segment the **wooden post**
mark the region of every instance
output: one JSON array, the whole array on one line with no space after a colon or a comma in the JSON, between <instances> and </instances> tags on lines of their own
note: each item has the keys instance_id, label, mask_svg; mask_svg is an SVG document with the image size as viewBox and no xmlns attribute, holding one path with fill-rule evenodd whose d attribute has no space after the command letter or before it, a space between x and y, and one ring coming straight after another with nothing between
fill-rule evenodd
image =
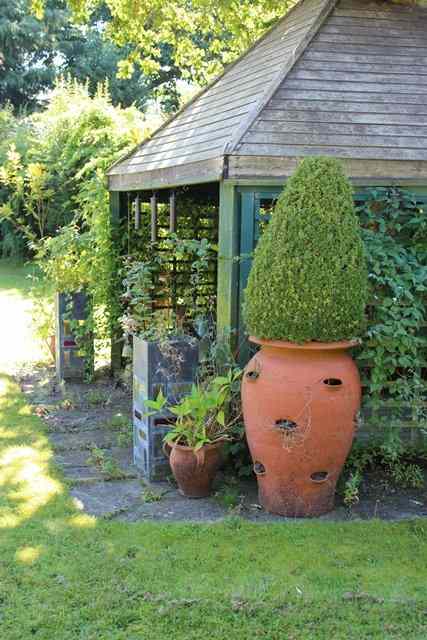
<instances>
[{"instance_id":1,"label":"wooden post","mask_svg":"<svg viewBox=\"0 0 427 640\"><path fill-rule=\"evenodd\" d=\"M170 193L170 232L175 234L176 230L176 225L177 221L176 214L176 194L174 190L173 189Z\"/></svg>"},{"instance_id":2,"label":"wooden post","mask_svg":"<svg viewBox=\"0 0 427 640\"><path fill-rule=\"evenodd\" d=\"M135 230L139 230L140 226L140 203L139 194L136 195L135 204Z\"/></svg>"},{"instance_id":3,"label":"wooden post","mask_svg":"<svg viewBox=\"0 0 427 640\"><path fill-rule=\"evenodd\" d=\"M169 200L169 229L170 233L176 233L176 227L177 229L176 221L177 223L176 214L176 194L175 190L171 190ZM177 312L177 295L176 272L176 258L174 253L172 260L172 273L171 288L172 306L174 314L178 313Z\"/></svg>"},{"instance_id":4,"label":"wooden post","mask_svg":"<svg viewBox=\"0 0 427 640\"><path fill-rule=\"evenodd\" d=\"M109 193L110 199L110 213L112 240L114 246L117 247L119 243L119 229L121 213L121 202L123 194L121 192L113 191ZM118 324L112 328L111 341L111 375L113 376L117 374L122 367L122 341L121 343L122 332ZM111 288L112 296L116 296L118 292L116 291L117 282L113 280L111 283Z\"/></svg>"},{"instance_id":5,"label":"wooden post","mask_svg":"<svg viewBox=\"0 0 427 640\"><path fill-rule=\"evenodd\" d=\"M157 215L158 211L157 204L157 192L154 191L152 195L150 200L151 210L151 242L157 242Z\"/></svg>"},{"instance_id":6,"label":"wooden post","mask_svg":"<svg viewBox=\"0 0 427 640\"><path fill-rule=\"evenodd\" d=\"M229 345L234 351L237 346L237 333L239 310L239 264L237 259L240 253L240 232L239 213L235 185L225 182L220 183L219 230L218 273L217 304L217 329L218 339Z\"/></svg>"}]
</instances>

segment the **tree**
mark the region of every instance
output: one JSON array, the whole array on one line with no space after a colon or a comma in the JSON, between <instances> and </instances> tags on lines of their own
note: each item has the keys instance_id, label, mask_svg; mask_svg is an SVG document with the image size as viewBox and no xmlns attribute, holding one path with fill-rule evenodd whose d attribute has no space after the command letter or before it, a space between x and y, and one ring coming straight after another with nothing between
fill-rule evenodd
<instances>
[{"instance_id":1,"label":"tree","mask_svg":"<svg viewBox=\"0 0 427 640\"><path fill-rule=\"evenodd\" d=\"M129 53L120 61L119 70L123 77L131 77L138 66L147 76L165 70L163 58L164 47L168 47L172 64L181 71L182 77L202 84L217 74L225 64L232 60L255 40L267 28L293 4L296 0L242 0L238 2L227 0L169 0L97 0L66 0L75 17L82 23L90 23L94 11L107 8L111 15L111 20L106 26L105 35L121 47L131 46ZM42 16L46 0L31 0L36 15Z\"/></svg>"},{"instance_id":2,"label":"tree","mask_svg":"<svg viewBox=\"0 0 427 640\"><path fill-rule=\"evenodd\" d=\"M90 95L95 95L98 85L108 80L109 94L114 105L129 106L134 104L141 109L145 108L147 100L153 97L159 97L165 111L176 109L179 102L179 96L176 87L176 81L179 77L179 70L172 64L168 47L161 46L161 68L149 75L143 74L140 68L135 68L129 78L118 78L117 73L119 61L131 53L131 48L127 46L121 48L103 35L111 19L111 15L105 6L93 14L88 27L74 25L69 19L57 46L61 59L57 71L81 82L87 82Z\"/></svg>"},{"instance_id":3,"label":"tree","mask_svg":"<svg viewBox=\"0 0 427 640\"><path fill-rule=\"evenodd\" d=\"M74 79L87 82L90 94L95 96L97 84L108 82L112 103L128 106L134 103L140 108L144 108L148 99L161 89L166 110L177 107L178 99L175 82L180 73L172 64L168 47L161 47L161 67L149 76L143 74L140 68L135 69L127 80L117 78L117 67L120 60L130 54L130 47L122 48L102 36L112 18L107 7L101 7L92 14L88 25L77 25L72 22L72 15L64 0L46 0L43 16L36 17L31 11L31 0L0 0L0 106L10 103L17 112L23 108L29 112L39 108L46 98L46 92L52 88L58 76L65 74Z\"/></svg>"},{"instance_id":4,"label":"tree","mask_svg":"<svg viewBox=\"0 0 427 640\"><path fill-rule=\"evenodd\" d=\"M10 103L16 108L25 107L32 109L37 105L39 93L51 86L55 77L55 43L58 32L66 20L65 3L57 3L47 2L43 22L29 12L29 4L27 0L15 0L11 3L7 0L0 0L0 104Z\"/></svg>"},{"instance_id":5,"label":"tree","mask_svg":"<svg viewBox=\"0 0 427 640\"><path fill-rule=\"evenodd\" d=\"M149 126L142 113L133 107L125 109L112 105L107 91L100 88L94 97L90 96L86 87L74 81L62 81L50 94L47 109L28 117L27 145L21 145L25 153L20 152L14 139L9 138L9 146L0 168L0 222L6 222L13 227L34 245L42 238L55 234L58 229L79 219L82 207L76 202L83 187L89 183L99 170L102 179L106 168L118 155L139 142ZM0 112L1 117L7 122L9 114ZM104 182L100 180L103 185L103 196L107 191ZM16 135L19 142L20 129L16 128Z\"/></svg>"}]
</instances>

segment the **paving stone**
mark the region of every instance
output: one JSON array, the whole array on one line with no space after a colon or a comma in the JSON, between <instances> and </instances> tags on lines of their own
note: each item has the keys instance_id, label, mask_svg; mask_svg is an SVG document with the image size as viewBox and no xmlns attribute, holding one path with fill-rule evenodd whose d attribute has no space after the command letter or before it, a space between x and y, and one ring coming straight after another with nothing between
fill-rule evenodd
<instances>
[{"instance_id":1,"label":"paving stone","mask_svg":"<svg viewBox=\"0 0 427 640\"><path fill-rule=\"evenodd\" d=\"M170 490L168 494L164 495L158 502L149 503L145 503L140 499L139 503L132 505L132 508L118 514L117 519L121 521L134 522L142 520L201 522L213 522L221 520L227 515L227 511L216 502L214 498L189 499L182 496L175 490Z\"/></svg>"},{"instance_id":2,"label":"paving stone","mask_svg":"<svg viewBox=\"0 0 427 640\"><path fill-rule=\"evenodd\" d=\"M76 505L84 510L85 512L96 516L111 517L127 509L132 511L137 505L141 503L142 487L140 480L128 480L105 482L100 482L72 488L70 492L73 498L79 501Z\"/></svg>"},{"instance_id":3,"label":"paving stone","mask_svg":"<svg viewBox=\"0 0 427 640\"><path fill-rule=\"evenodd\" d=\"M280 522L303 522L266 513L259 507L256 480L238 480L238 492L241 496L241 503L229 511L216 497L202 499L189 499L180 495L176 488L167 483L144 483L135 477L136 470L132 463L132 447L117 447L117 431L108 428L112 415L119 413L130 416L131 406L130 394L116 387L107 379L101 384L81 385L67 384L65 395L59 394L53 380L51 384L46 384L46 370L23 377L28 401L45 405L49 412L44 418L50 431L49 438L55 450L55 461L74 485L71 490L76 506L95 516L134 522L146 520L200 522L215 522L233 514L257 523ZM337 498L337 508L332 512L321 517L320 521L336 521L379 518L389 520L398 520L421 517L427 517L427 497L422 490L409 490L385 491L380 488L377 478L367 479L367 486L361 492L360 502L348 511ZM93 444L103 450L108 458L112 457L130 479L106 481L100 469L87 461ZM109 402L98 405L87 401L91 391L105 394ZM68 410L59 404L66 395L76 399L76 405ZM220 487L223 477L219 476L216 487ZM160 496L159 500L154 499L156 495ZM40 380L42 388L37 385Z\"/></svg>"},{"instance_id":4,"label":"paving stone","mask_svg":"<svg viewBox=\"0 0 427 640\"><path fill-rule=\"evenodd\" d=\"M69 450L62 453L58 453L54 455L54 460L61 468L63 473L66 478L77 483L85 483L103 480L102 472L87 461L90 454L89 450L84 451L78 450Z\"/></svg>"},{"instance_id":5,"label":"paving stone","mask_svg":"<svg viewBox=\"0 0 427 640\"><path fill-rule=\"evenodd\" d=\"M50 433L49 438L55 450L59 452L79 449L82 450L88 450L94 445L102 449L109 449L115 444L113 434L100 429L93 429L85 431L79 431L64 433Z\"/></svg>"}]
</instances>

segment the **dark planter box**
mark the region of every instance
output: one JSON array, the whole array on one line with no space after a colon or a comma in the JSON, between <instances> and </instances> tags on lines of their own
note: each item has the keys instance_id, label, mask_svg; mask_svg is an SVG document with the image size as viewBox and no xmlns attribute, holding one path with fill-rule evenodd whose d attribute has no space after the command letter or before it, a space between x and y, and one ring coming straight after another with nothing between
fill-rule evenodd
<instances>
[{"instance_id":1,"label":"dark planter box","mask_svg":"<svg viewBox=\"0 0 427 640\"><path fill-rule=\"evenodd\" d=\"M198 342L194 339L176 338L161 344L134 337L133 342L133 416L134 438L134 462L141 474L149 481L164 479L170 472L168 461L162 450L164 436L170 428L173 418L170 413L158 413L149 417L143 415L148 411L145 400L156 398L160 390L169 401L176 402L189 392L194 382L198 363Z\"/></svg>"},{"instance_id":2,"label":"dark planter box","mask_svg":"<svg viewBox=\"0 0 427 640\"><path fill-rule=\"evenodd\" d=\"M56 298L56 369L58 380L80 381L84 381L86 373L93 369L93 344L90 346L89 353L86 358L71 331L70 320L74 321L83 322L88 319L89 311L88 296L83 292L71 294L57 293Z\"/></svg>"}]
</instances>

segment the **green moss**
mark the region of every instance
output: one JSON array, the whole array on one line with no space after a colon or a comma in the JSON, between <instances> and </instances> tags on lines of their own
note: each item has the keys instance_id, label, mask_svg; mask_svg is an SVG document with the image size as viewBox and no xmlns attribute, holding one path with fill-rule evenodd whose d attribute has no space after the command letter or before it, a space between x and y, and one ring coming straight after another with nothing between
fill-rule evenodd
<instances>
[{"instance_id":1,"label":"green moss","mask_svg":"<svg viewBox=\"0 0 427 640\"><path fill-rule=\"evenodd\" d=\"M354 208L352 188L344 174L340 163L331 157L305 158L288 182L278 200L271 220L256 249L245 295L244 316L249 333L260 338L286 340L299 343L314 341L327 342L357 337L364 329L364 312L368 295L367 270L358 220Z\"/></svg>"}]
</instances>

